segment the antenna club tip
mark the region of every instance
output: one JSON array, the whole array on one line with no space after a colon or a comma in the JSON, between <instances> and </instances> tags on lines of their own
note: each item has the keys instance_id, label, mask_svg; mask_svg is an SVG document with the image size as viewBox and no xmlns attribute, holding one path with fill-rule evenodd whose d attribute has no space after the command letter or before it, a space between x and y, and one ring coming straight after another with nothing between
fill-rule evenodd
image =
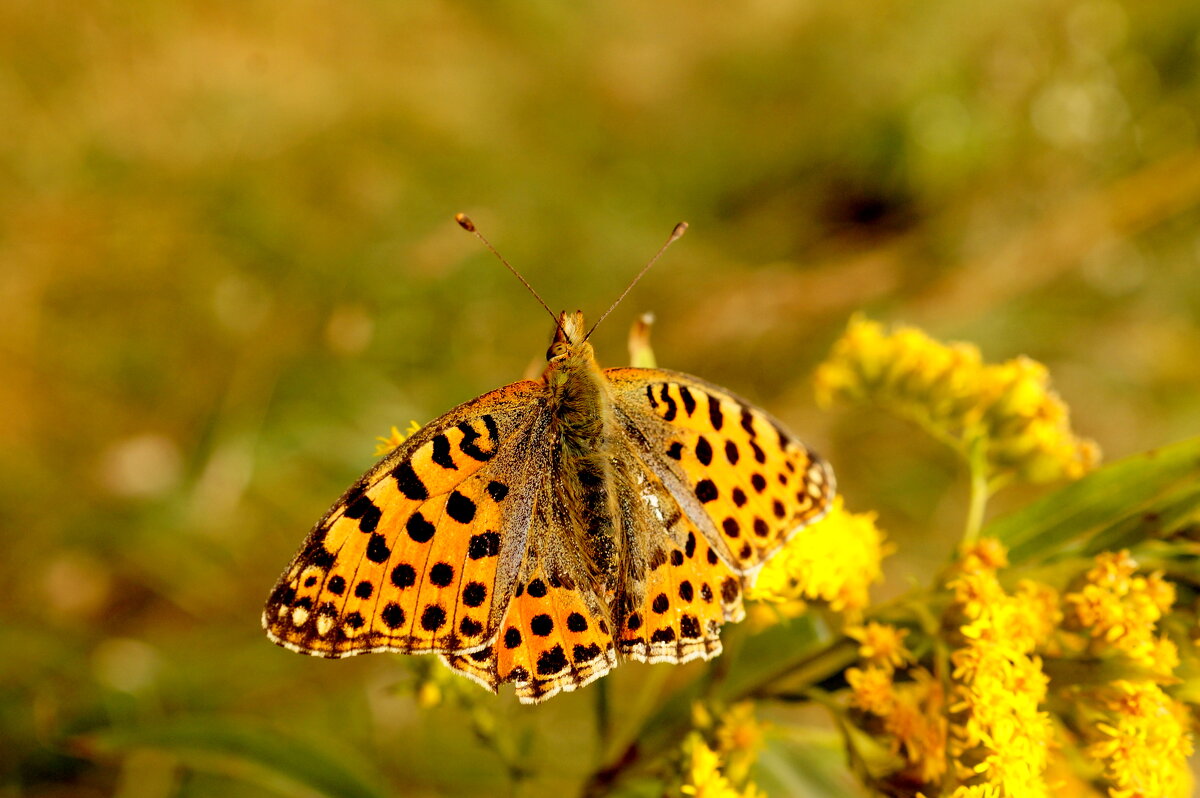
<instances>
[{"instance_id":1,"label":"antenna club tip","mask_svg":"<svg viewBox=\"0 0 1200 798\"><path fill-rule=\"evenodd\" d=\"M454 218L461 228L469 232L475 232L476 228L471 219L465 213L457 213Z\"/></svg>"},{"instance_id":2,"label":"antenna club tip","mask_svg":"<svg viewBox=\"0 0 1200 798\"><path fill-rule=\"evenodd\" d=\"M688 228L688 223L681 220L674 228L669 239L672 241L676 240L684 234Z\"/></svg>"}]
</instances>

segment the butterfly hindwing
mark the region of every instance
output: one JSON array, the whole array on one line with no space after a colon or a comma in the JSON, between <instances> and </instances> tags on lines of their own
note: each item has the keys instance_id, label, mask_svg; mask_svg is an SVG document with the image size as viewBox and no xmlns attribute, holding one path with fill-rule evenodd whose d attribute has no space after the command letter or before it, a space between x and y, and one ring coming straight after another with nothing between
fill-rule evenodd
<instances>
[{"instance_id":1,"label":"butterfly hindwing","mask_svg":"<svg viewBox=\"0 0 1200 798\"><path fill-rule=\"evenodd\" d=\"M418 431L371 470L335 504L314 529L272 592L262 621L273 641L302 653L338 657L374 651L409 653L476 650L487 645L495 636L524 555L532 501L542 473L532 452L544 447L547 418L542 408L543 385L529 381L507 386L460 407Z\"/></svg>"},{"instance_id":2,"label":"butterfly hindwing","mask_svg":"<svg viewBox=\"0 0 1200 798\"><path fill-rule=\"evenodd\" d=\"M795 532L823 517L834 495L833 471L767 413L752 406L727 391L689 375L658 369L623 368L606 370L618 411L634 446L663 481L697 529L706 535L716 552L740 574L752 575Z\"/></svg>"},{"instance_id":3,"label":"butterfly hindwing","mask_svg":"<svg viewBox=\"0 0 1200 798\"><path fill-rule=\"evenodd\" d=\"M518 698L525 703L537 703L564 691L577 689L604 675L617 664L615 646L601 587L579 566L578 553L563 543L571 537L561 526L563 494L550 482L536 496L526 556L494 644L470 655L442 655L445 664L494 691L500 683L514 682Z\"/></svg>"}]
</instances>

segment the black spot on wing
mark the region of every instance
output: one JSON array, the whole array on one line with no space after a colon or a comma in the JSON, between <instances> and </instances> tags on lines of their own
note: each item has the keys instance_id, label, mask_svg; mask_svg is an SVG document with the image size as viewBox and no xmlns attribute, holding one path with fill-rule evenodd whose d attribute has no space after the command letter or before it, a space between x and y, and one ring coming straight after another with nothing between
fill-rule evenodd
<instances>
[{"instance_id":1,"label":"black spot on wing","mask_svg":"<svg viewBox=\"0 0 1200 798\"><path fill-rule=\"evenodd\" d=\"M405 461L393 468L392 475L396 482L399 490L407 499L421 501L428 499L428 490L416 473L410 461Z\"/></svg>"},{"instance_id":2,"label":"black spot on wing","mask_svg":"<svg viewBox=\"0 0 1200 798\"><path fill-rule=\"evenodd\" d=\"M710 422L712 426L716 431L722 428L724 419L719 399L711 394L706 394L708 401L708 406Z\"/></svg>"},{"instance_id":3,"label":"black spot on wing","mask_svg":"<svg viewBox=\"0 0 1200 798\"><path fill-rule=\"evenodd\" d=\"M470 522L474 519L477 509L476 505L472 500L456 490L451 493L446 505L446 513L455 521L465 524Z\"/></svg>"},{"instance_id":4,"label":"black spot on wing","mask_svg":"<svg viewBox=\"0 0 1200 798\"><path fill-rule=\"evenodd\" d=\"M756 431L753 422L753 415L749 408L743 405L741 408L740 419L740 425L752 438L756 436Z\"/></svg>"},{"instance_id":5,"label":"black spot on wing","mask_svg":"<svg viewBox=\"0 0 1200 798\"><path fill-rule=\"evenodd\" d=\"M411 516L406 523L406 530L409 536L414 542L421 543L425 543L432 539L436 530L435 526L424 518L422 514L418 511Z\"/></svg>"},{"instance_id":6,"label":"black spot on wing","mask_svg":"<svg viewBox=\"0 0 1200 798\"><path fill-rule=\"evenodd\" d=\"M568 629L576 633L587 631L589 625L585 617L581 614L577 612L573 612L569 616L567 620Z\"/></svg>"},{"instance_id":7,"label":"black spot on wing","mask_svg":"<svg viewBox=\"0 0 1200 798\"><path fill-rule=\"evenodd\" d=\"M690 417L698 404L687 386L680 385L679 390L686 414Z\"/></svg>"},{"instance_id":8,"label":"black spot on wing","mask_svg":"<svg viewBox=\"0 0 1200 798\"><path fill-rule=\"evenodd\" d=\"M326 570L332 567L336 561L336 555L324 548L323 543L324 536L323 532L319 537L315 534L300 558L305 564Z\"/></svg>"},{"instance_id":9,"label":"black spot on wing","mask_svg":"<svg viewBox=\"0 0 1200 798\"><path fill-rule=\"evenodd\" d=\"M662 402L666 404L667 408L663 415L664 420L669 421L673 421L677 416L678 406L674 399L670 395L668 382L661 385L660 397Z\"/></svg>"},{"instance_id":10,"label":"black spot on wing","mask_svg":"<svg viewBox=\"0 0 1200 798\"><path fill-rule=\"evenodd\" d=\"M473 581L468 584L464 589L462 595L464 604L469 607L478 607L486 600L487 592L486 586L479 582Z\"/></svg>"},{"instance_id":11,"label":"black spot on wing","mask_svg":"<svg viewBox=\"0 0 1200 798\"><path fill-rule=\"evenodd\" d=\"M389 603L385 607L380 616L384 623L390 628L394 629L404 624L405 620L405 614L402 608L395 603ZM351 623L351 627L358 628L355 624ZM361 622L361 615L358 620Z\"/></svg>"},{"instance_id":12,"label":"black spot on wing","mask_svg":"<svg viewBox=\"0 0 1200 798\"><path fill-rule=\"evenodd\" d=\"M432 567L429 573L429 582L438 587L445 587L452 583L454 576L454 569L450 564L443 562L439 562Z\"/></svg>"},{"instance_id":13,"label":"black spot on wing","mask_svg":"<svg viewBox=\"0 0 1200 798\"><path fill-rule=\"evenodd\" d=\"M790 436L780 427L773 423L772 425L778 437L778 441L780 448L786 450L791 442Z\"/></svg>"},{"instance_id":14,"label":"black spot on wing","mask_svg":"<svg viewBox=\"0 0 1200 798\"><path fill-rule=\"evenodd\" d=\"M366 495L362 495L346 507L344 513L345 517L359 520L359 530L369 533L375 531L381 518L381 510Z\"/></svg>"},{"instance_id":15,"label":"black spot on wing","mask_svg":"<svg viewBox=\"0 0 1200 798\"><path fill-rule=\"evenodd\" d=\"M542 653L539 657L537 663L536 668L539 675L547 676L556 674L562 671L568 667L568 663L561 645L557 645L551 649Z\"/></svg>"},{"instance_id":16,"label":"black spot on wing","mask_svg":"<svg viewBox=\"0 0 1200 798\"><path fill-rule=\"evenodd\" d=\"M468 554L471 559L476 560L486 557L497 556L499 551L500 538L498 532L490 531L484 533L472 536L469 542Z\"/></svg>"},{"instance_id":17,"label":"black spot on wing","mask_svg":"<svg viewBox=\"0 0 1200 798\"><path fill-rule=\"evenodd\" d=\"M445 610L441 606L435 605L427 605L421 616L421 627L427 631L435 631L441 628L445 624L447 617Z\"/></svg>"},{"instance_id":18,"label":"black spot on wing","mask_svg":"<svg viewBox=\"0 0 1200 798\"><path fill-rule=\"evenodd\" d=\"M416 574L415 570L410 564L404 563L400 563L394 567L391 573L391 582L397 587L403 589L413 586L416 580Z\"/></svg>"},{"instance_id":19,"label":"black spot on wing","mask_svg":"<svg viewBox=\"0 0 1200 798\"><path fill-rule=\"evenodd\" d=\"M491 415L485 415L481 417L487 433L487 441L490 446L488 451L481 449L477 442L483 436L469 424L464 422L459 425L459 429L464 433L460 448L464 453L478 461L485 461L490 459L495 455L498 432L498 428L494 419Z\"/></svg>"},{"instance_id":20,"label":"black spot on wing","mask_svg":"<svg viewBox=\"0 0 1200 798\"><path fill-rule=\"evenodd\" d=\"M444 434L440 434L435 436L432 442L433 451L431 459L436 464L445 469L457 470L457 466L454 461L451 455L451 446L448 437Z\"/></svg>"},{"instance_id":21,"label":"black spot on wing","mask_svg":"<svg viewBox=\"0 0 1200 798\"><path fill-rule=\"evenodd\" d=\"M386 542L386 538L382 535L377 533L372 535L367 547L366 555L368 560L377 563L383 563L390 557L391 551Z\"/></svg>"}]
</instances>

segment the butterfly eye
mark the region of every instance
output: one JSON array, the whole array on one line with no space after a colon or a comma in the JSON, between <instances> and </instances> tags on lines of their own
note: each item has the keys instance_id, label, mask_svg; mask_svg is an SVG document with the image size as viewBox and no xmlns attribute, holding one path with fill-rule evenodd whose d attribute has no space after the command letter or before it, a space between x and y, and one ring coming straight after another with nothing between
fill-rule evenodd
<instances>
[{"instance_id":1,"label":"butterfly eye","mask_svg":"<svg viewBox=\"0 0 1200 798\"><path fill-rule=\"evenodd\" d=\"M547 351L547 360L552 360L566 355L568 351L568 348L566 344L562 342L556 342L551 345Z\"/></svg>"}]
</instances>

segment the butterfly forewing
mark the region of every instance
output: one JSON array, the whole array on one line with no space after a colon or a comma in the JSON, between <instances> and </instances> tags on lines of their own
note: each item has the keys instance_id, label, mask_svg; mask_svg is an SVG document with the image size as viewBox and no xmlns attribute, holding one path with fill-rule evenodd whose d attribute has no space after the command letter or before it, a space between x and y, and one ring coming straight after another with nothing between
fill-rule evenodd
<instances>
[{"instance_id":1,"label":"butterfly forewing","mask_svg":"<svg viewBox=\"0 0 1200 798\"><path fill-rule=\"evenodd\" d=\"M622 368L606 370L618 411L634 444L659 476L697 529L707 536L715 552L741 574L751 575L793 534L822 517L832 501L835 489L830 468L766 413L721 388L685 374L655 369Z\"/></svg>"},{"instance_id":2,"label":"butterfly forewing","mask_svg":"<svg viewBox=\"0 0 1200 798\"><path fill-rule=\"evenodd\" d=\"M494 639L524 555L534 494L543 480L536 453L546 450L545 385L528 380L494 391L445 415L413 435L351 488L316 526L272 593L264 613L264 625L274 642L304 653L334 657L374 651L395 651L405 653L471 651L486 646Z\"/></svg>"}]
</instances>

